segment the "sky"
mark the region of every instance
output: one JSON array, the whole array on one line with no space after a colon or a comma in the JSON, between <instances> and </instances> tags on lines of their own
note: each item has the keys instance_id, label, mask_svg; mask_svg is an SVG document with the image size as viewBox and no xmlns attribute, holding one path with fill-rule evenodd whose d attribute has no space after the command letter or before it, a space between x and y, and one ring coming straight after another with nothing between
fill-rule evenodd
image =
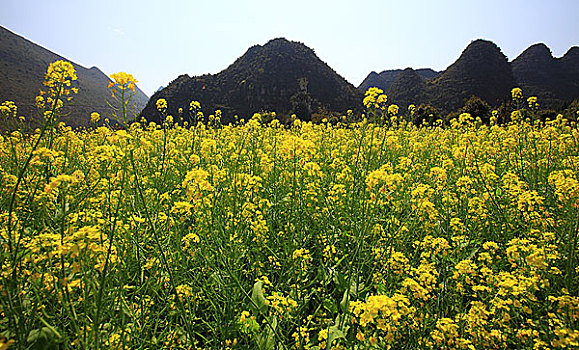
<instances>
[{"instance_id":1,"label":"sky","mask_svg":"<svg viewBox=\"0 0 579 350\"><path fill-rule=\"evenodd\" d=\"M443 70L455 61L471 41L481 38L495 42L511 61L530 45L541 42L549 47L555 57L561 57L570 47L579 45L579 0L496 0L474 1L353 0L349 1L302 0L268 1L257 0L205 1L94 0L0 0L0 25L84 67L98 66L106 75L122 71L132 74L139 81L138 86L149 96L182 74L197 75L221 72L254 45L262 45L271 39L281 37L300 42L314 49L319 58L357 87L370 72L410 67Z\"/></svg>"}]
</instances>

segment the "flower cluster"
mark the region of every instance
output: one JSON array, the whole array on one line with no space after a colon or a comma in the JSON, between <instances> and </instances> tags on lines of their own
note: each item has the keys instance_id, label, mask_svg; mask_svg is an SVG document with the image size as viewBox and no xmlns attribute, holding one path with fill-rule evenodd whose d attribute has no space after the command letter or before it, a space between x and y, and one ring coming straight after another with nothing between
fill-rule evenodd
<instances>
[{"instance_id":1,"label":"flower cluster","mask_svg":"<svg viewBox=\"0 0 579 350\"><path fill-rule=\"evenodd\" d=\"M62 60L58 60L50 64L46 73L45 78L44 85L50 88L53 88L58 86L71 87L71 82L77 80L76 72L72 64L68 62Z\"/></svg>"},{"instance_id":2,"label":"flower cluster","mask_svg":"<svg viewBox=\"0 0 579 350\"><path fill-rule=\"evenodd\" d=\"M579 278L577 216L579 205L579 128L561 116L543 123L527 121L527 109L516 109L512 121L500 126L498 111L493 124L485 125L466 112L449 124L414 125L405 120L406 109L389 105L381 89L370 89L364 100L367 118L350 124L293 120L290 124L268 120L273 114L257 113L246 122L222 123L223 114L217 111L205 118L197 101L182 105L178 118L165 117L164 124L128 121L122 129L96 123L101 116L92 113L93 126L80 130L49 123L44 130L7 133L0 137L0 225L0 314L0 346L66 348L253 349L570 349L579 347ZM52 66L49 76L55 87L68 87L73 75L66 63ZM35 100L41 109L65 103L55 95L45 95ZM119 73L113 77L118 89L131 90L132 76ZM12 118L17 108L7 101L0 110ZM186 126L180 117L189 110L192 123ZM162 115L167 111L167 100L157 100ZM512 98L522 101L522 91L514 89Z\"/></svg>"},{"instance_id":3,"label":"flower cluster","mask_svg":"<svg viewBox=\"0 0 579 350\"><path fill-rule=\"evenodd\" d=\"M135 90L135 85L138 81L134 78L132 74L130 74L123 72L119 72L110 75L111 81L108 86L109 89L117 88L123 90L130 89L133 93Z\"/></svg>"}]
</instances>

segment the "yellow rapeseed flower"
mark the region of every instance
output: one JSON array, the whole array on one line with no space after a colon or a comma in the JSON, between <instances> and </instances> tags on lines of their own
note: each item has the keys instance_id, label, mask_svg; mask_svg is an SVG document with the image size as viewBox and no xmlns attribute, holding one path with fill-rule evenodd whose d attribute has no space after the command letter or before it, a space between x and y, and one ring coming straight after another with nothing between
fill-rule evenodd
<instances>
[{"instance_id":1,"label":"yellow rapeseed flower","mask_svg":"<svg viewBox=\"0 0 579 350\"><path fill-rule=\"evenodd\" d=\"M523 97L523 93L521 88L517 87L516 87L511 90L512 99L515 100L519 99Z\"/></svg>"},{"instance_id":2,"label":"yellow rapeseed flower","mask_svg":"<svg viewBox=\"0 0 579 350\"><path fill-rule=\"evenodd\" d=\"M110 75L113 81L109 83L109 88L117 87L122 90L129 89L134 92L135 90L135 85L138 81L130 74L123 72L119 72Z\"/></svg>"},{"instance_id":3,"label":"yellow rapeseed flower","mask_svg":"<svg viewBox=\"0 0 579 350\"><path fill-rule=\"evenodd\" d=\"M530 109L534 109L538 107L539 105L537 101L538 100L536 96L532 96L527 99L528 105Z\"/></svg>"},{"instance_id":4,"label":"yellow rapeseed flower","mask_svg":"<svg viewBox=\"0 0 579 350\"><path fill-rule=\"evenodd\" d=\"M157 110L161 112L167 109L167 101L163 98L161 98L157 100L156 104Z\"/></svg>"},{"instance_id":5,"label":"yellow rapeseed flower","mask_svg":"<svg viewBox=\"0 0 579 350\"><path fill-rule=\"evenodd\" d=\"M195 112L199 111L201 108L201 104L197 101L191 101L190 106L190 111Z\"/></svg>"},{"instance_id":6,"label":"yellow rapeseed flower","mask_svg":"<svg viewBox=\"0 0 579 350\"><path fill-rule=\"evenodd\" d=\"M16 118L17 112L17 108L16 104L12 101L4 101L0 107L0 114L5 115L3 116L9 117Z\"/></svg>"},{"instance_id":7,"label":"yellow rapeseed flower","mask_svg":"<svg viewBox=\"0 0 579 350\"><path fill-rule=\"evenodd\" d=\"M192 297L194 294L193 290L190 286L185 284L182 284L175 287L176 291L179 296L179 297L183 299Z\"/></svg>"},{"instance_id":8,"label":"yellow rapeseed flower","mask_svg":"<svg viewBox=\"0 0 579 350\"><path fill-rule=\"evenodd\" d=\"M54 87L59 85L66 86L70 86L72 81L77 80L76 72L72 64L68 62L62 60L58 60L50 64L48 68L45 76L45 80L44 85L48 87Z\"/></svg>"},{"instance_id":9,"label":"yellow rapeseed flower","mask_svg":"<svg viewBox=\"0 0 579 350\"><path fill-rule=\"evenodd\" d=\"M42 96L36 96L35 100L36 104L36 107L40 109L44 108L45 102L44 97Z\"/></svg>"},{"instance_id":10,"label":"yellow rapeseed flower","mask_svg":"<svg viewBox=\"0 0 579 350\"><path fill-rule=\"evenodd\" d=\"M91 123L97 123L100 119L100 114L96 112L92 112L94 113L91 113L91 115L90 119Z\"/></svg>"},{"instance_id":11,"label":"yellow rapeseed flower","mask_svg":"<svg viewBox=\"0 0 579 350\"><path fill-rule=\"evenodd\" d=\"M383 90L375 87L371 87L366 91L365 96L363 103L366 108L379 108L384 106L387 100L387 96L383 94Z\"/></svg>"}]
</instances>

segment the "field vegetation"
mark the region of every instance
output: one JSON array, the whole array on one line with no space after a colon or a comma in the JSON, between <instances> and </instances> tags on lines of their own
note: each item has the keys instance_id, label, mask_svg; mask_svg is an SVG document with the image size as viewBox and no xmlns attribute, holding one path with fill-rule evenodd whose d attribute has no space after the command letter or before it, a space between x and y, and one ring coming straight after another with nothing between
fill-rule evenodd
<instances>
[{"instance_id":1,"label":"field vegetation","mask_svg":"<svg viewBox=\"0 0 579 350\"><path fill-rule=\"evenodd\" d=\"M132 122L128 108L136 79L125 73L113 74L117 111L111 116L92 115L89 128L74 130L59 122L59 110L74 94L75 74L72 66L59 60L48 67L45 92L36 101L45 126L33 132L15 131L1 136L0 169L0 349L517 349L559 349L579 347L579 266L578 262L579 197L579 129L561 116L545 121L535 118L536 98L524 99L522 90L513 88L510 121L500 122L494 112L487 123L466 112L444 125L440 121L412 122L416 108L401 111L378 89L369 89L364 100L365 114L357 119L349 113L340 121L315 123L294 120L288 125L258 115L231 125L221 125L219 111L205 116L196 102L176 116L166 116L167 102L161 99L156 105L164 123ZM18 120L17 106L5 101L1 108L3 117Z\"/></svg>"}]
</instances>

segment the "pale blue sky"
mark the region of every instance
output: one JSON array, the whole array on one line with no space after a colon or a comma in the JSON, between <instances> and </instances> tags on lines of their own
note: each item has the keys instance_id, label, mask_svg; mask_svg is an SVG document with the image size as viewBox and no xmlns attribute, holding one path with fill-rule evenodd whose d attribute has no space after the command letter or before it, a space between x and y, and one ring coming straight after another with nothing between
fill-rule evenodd
<instances>
[{"instance_id":1,"label":"pale blue sky","mask_svg":"<svg viewBox=\"0 0 579 350\"><path fill-rule=\"evenodd\" d=\"M0 0L0 25L85 67L97 66L108 74L123 71L133 74L140 82L139 86L149 96L161 85L166 85L180 74L198 75L222 71L251 46L279 37L302 42L315 50L319 57L357 87L370 71L410 67L442 70L452 63L472 40L482 38L494 41L511 61L532 43L543 42L550 47L555 57L561 57L571 46L579 45L579 0L555 0L417 1L409 0L387 1L371 0L346 1L284 0L213 1L143 0L136 1L122 0L78 1L62 0Z\"/></svg>"}]
</instances>

